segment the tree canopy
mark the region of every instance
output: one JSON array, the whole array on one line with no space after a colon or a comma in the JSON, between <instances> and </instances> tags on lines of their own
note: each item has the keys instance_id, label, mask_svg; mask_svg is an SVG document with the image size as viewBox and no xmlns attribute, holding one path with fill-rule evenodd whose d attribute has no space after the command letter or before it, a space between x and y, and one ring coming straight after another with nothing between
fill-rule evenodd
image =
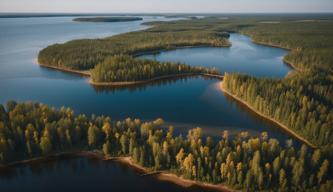
<instances>
[{"instance_id":1,"label":"tree canopy","mask_svg":"<svg viewBox=\"0 0 333 192\"><path fill-rule=\"evenodd\" d=\"M63 107L59 110L40 103L17 103L13 101L7 104L7 110L0 110L0 161L4 164L19 160L42 156L60 152L67 152L81 150L97 150L107 156L131 156L134 162L153 170L167 170L185 178L216 184L224 184L236 189L261 190L302 191L306 190L313 191L332 191L332 153L319 149L313 150L308 148L304 145L300 148L296 148L291 145L281 145L275 138L269 138L265 132L259 137L251 137L243 131L232 137L225 130L220 139L213 139L208 136L204 138L201 127L189 130L186 138L174 135L172 126L168 129L163 128L164 123L162 119L144 122L139 119L112 120L109 116L94 116L88 117L83 114L75 115L72 109Z\"/></svg>"},{"instance_id":2,"label":"tree canopy","mask_svg":"<svg viewBox=\"0 0 333 192\"><path fill-rule=\"evenodd\" d=\"M91 72L91 79L95 82L120 82L141 81L148 80L160 77L173 75L184 74L219 74L218 70L213 68L211 69L203 67L192 67L185 64L177 63L165 62L161 62L145 59L137 59L127 55L118 55L106 59L106 60L96 66Z\"/></svg>"}]
</instances>

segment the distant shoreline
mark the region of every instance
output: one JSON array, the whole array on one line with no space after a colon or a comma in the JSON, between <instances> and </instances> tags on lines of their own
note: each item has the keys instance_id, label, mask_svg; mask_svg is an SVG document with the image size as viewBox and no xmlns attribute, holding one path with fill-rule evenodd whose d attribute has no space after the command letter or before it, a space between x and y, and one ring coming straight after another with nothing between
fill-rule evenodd
<instances>
[{"instance_id":1,"label":"distant shoreline","mask_svg":"<svg viewBox=\"0 0 333 192\"><path fill-rule=\"evenodd\" d=\"M125 22L136 21L140 21L144 19L141 17L137 17L119 16L99 16L97 17L82 17L74 18L73 21L76 22Z\"/></svg>"}]
</instances>

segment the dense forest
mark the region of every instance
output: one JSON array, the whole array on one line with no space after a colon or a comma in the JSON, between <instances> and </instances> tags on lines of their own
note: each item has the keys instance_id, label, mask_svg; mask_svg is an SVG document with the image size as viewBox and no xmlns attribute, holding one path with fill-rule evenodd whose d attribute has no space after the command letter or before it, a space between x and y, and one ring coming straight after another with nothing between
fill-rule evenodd
<instances>
[{"instance_id":1,"label":"dense forest","mask_svg":"<svg viewBox=\"0 0 333 192\"><path fill-rule=\"evenodd\" d=\"M220 16L213 16L202 19L183 20L168 22L156 22L146 23L154 26L143 31L129 33L103 39L89 40L78 40L59 45L53 45L41 51L39 55L39 63L59 66L63 66L76 69L89 69L104 61L107 56L123 53L134 55L139 52L173 48L179 46L183 46L205 44L217 46L227 45L227 32L238 32L249 35L256 42L287 48L291 50L283 59L298 70L287 78L280 80L256 79L250 78L256 85L247 81L237 81L237 87L247 91L254 91L256 92L244 93L252 97L241 97L252 106L256 98L260 98L265 104L265 113L289 127L318 146L332 144L332 104L333 100L331 83L333 75L332 65L333 61L333 18L329 15L283 15L276 16L272 15L264 16L244 15L242 16L231 16L227 18ZM230 86L226 88L234 93L241 92ZM283 108L286 117L278 117ZM299 104L303 99L306 104ZM233 78L240 78L236 74Z\"/></svg>"},{"instance_id":2,"label":"dense forest","mask_svg":"<svg viewBox=\"0 0 333 192\"><path fill-rule=\"evenodd\" d=\"M246 34L250 35L255 42L273 45L290 49L291 50L284 59L287 62L291 64L299 70L307 71L312 70L329 70L332 74L333 64L332 66L333 57L332 53L333 47L333 20L299 20L297 21L282 22L275 24L267 24L263 23L241 30Z\"/></svg>"},{"instance_id":3,"label":"dense forest","mask_svg":"<svg viewBox=\"0 0 333 192\"><path fill-rule=\"evenodd\" d=\"M143 18L139 17L80 17L78 18L74 18L73 21L82 22L123 22L134 21L143 20Z\"/></svg>"},{"instance_id":4,"label":"dense forest","mask_svg":"<svg viewBox=\"0 0 333 192\"><path fill-rule=\"evenodd\" d=\"M91 72L91 78L93 82L119 82L140 81L152 79L158 77L171 75L184 74L200 74L204 73L215 74L220 74L216 69L210 69L202 67L192 67L184 64L176 63L164 62L164 63L156 61L145 59L136 59L131 56L127 55L118 55L106 59L101 63L96 66Z\"/></svg>"},{"instance_id":5,"label":"dense forest","mask_svg":"<svg viewBox=\"0 0 333 192\"><path fill-rule=\"evenodd\" d=\"M165 170L186 178L216 184L221 183L236 189L262 190L299 191L307 190L328 191L333 189L332 172L332 155L320 149L313 150L308 148L304 145L300 148L294 148L290 140L286 145L281 145L275 138L269 138L266 132L262 133L260 137L250 137L247 132L242 132L234 137L229 136L228 131L224 131L220 139L215 140L208 136L204 139L201 128L190 129L186 137L174 135L172 126L168 129L162 128L163 120L159 119L149 122L143 122L139 119L126 119L122 121L113 121L109 116L94 116L88 117L83 114L75 115L72 109L63 107L59 110L39 103L18 103L11 101L7 103L7 111L1 104L0 109L0 161L4 164L24 159L43 156L62 152L99 150L107 156L131 156L133 161L152 170Z\"/></svg>"},{"instance_id":6,"label":"dense forest","mask_svg":"<svg viewBox=\"0 0 333 192\"><path fill-rule=\"evenodd\" d=\"M183 20L168 22L151 22L146 24L155 26L147 30L151 32L166 31L172 32L183 31L200 31L223 32L236 32L248 35L256 42L281 47L286 48L291 50L284 59L299 70L319 69L329 69L332 73L332 64L333 57L331 53L333 48L333 15L316 15L286 14L284 15L272 15L258 16L254 15L232 16L225 17L221 16L213 16L202 19L188 20Z\"/></svg>"},{"instance_id":7,"label":"dense forest","mask_svg":"<svg viewBox=\"0 0 333 192\"><path fill-rule=\"evenodd\" d=\"M284 59L298 70L293 76L280 80L257 79L251 83L239 80L235 86L251 92L243 95L251 95L251 97L241 97L252 106L257 98L261 98L267 107L264 113L278 120L318 146L332 144L332 104L333 100L331 83L333 74L332 66L333 60L332 52L333 46L333 30L332 19L328 16L286 16L268 16L264 18L259 16L235 16L225 20L218 17L210 17L203 19L187 20L167 22L157 22L147 23L155 27L143 31L128 33L104 39L90 40L78 40L59 45L53 45L41 51L39 55L39 62L57 66L63 66L76 69L89 69L101 63L94 71L96 80L115 78L114 72L108 71L109 75L100 74L106 67L104 60L108 56L123 53L134 55L139 52L157 49L173 48L179 46L206 44L220 46L228 44L226 31L244 33L251 36L257 42L292 49ZM232 83L225 83L230 85L227 89L236 94L237 90L231 87ZM302 100L311 104L308 108L303 104L298 104ZM288 110L283 113L286 117L278 117L282 110ZM233 78L240 78L236 74ZM254 78L247 77L253 81Z\"/></svg>"},{"instance_id":8,"label":"dense forest","mask_svg":"<svg viewBox=\"0 0 333 192\"><path fill-rule=\"evenodd\" d=\"M227 39L228 34L223 32L201 31L181 31L177 32L159 31L140 31L136 32L132 32L101 39L89 39L75 40L62 44L58 44L52 45L40 51L38 57L38 61L40 64L78 70L85 70L94 68L98 64L102 62L108 57L121 54L128 54L134 56L147 52L153 52L161 50L173 49L177 47L192 46L228 46L230 45Z\"/></svg>"},{"instance_id":9,"label":"dense forest","mask_svg":"<svg viewBox=\"0 0 333 192\"><path fill-rule=\"evenodd\" d=\"M249 76L237 74L227 74L227 78L224 79L225 88L232 93L242 99L262 113L271 117L285 125L317 146L327 148L333 151L332 129L333 115L333 88L332 84L333 78L333 56L332 52L333 48L333 17L329 15L282 15L278 16L270 15L263 17L261 16L246 15L242 16L233 16L226 19L221 19L217 16L203 19L199 19L188 21L158 22L149 23L155 26L149 30L154 31L162 31L201 30L222 31L237 32L248 35L254 40L254 42L286 48L290 50L283 60L295 68L293 72L285 78L280 80L276 79L270 79L254 78Z\"/></svg>"},{"instance_id":10,"label":"dense forest","mask_svg":"<svg viewBox=\"0 0 333 192\"><path fill-rule=\"evenodd\" d=\"M323 72L324 73L310 74L298 74L297 78L288 78L283 80L261 79L240 74L225 74L223 84L224 88L234 95L245 101L261 113L277 120L318 146L333 144L333 89L333 79Z\"/></svg>"},{"instance_id":11,"label":"dense forest","mask_svg":"<svg viewBox=\"0 0 333 192\"><path fill-rule=\"evenodd\" d=\"M256 23L238 30L241 32L249 35L257 42L287 48L291 50L284 59L288 63L297 69L292 74L282 80L270 79L260 79L238 74L228 74L224 81L225 88L233 94L241 98L262 113L275 119L318 146L328 148L333 151L333 88L332 84L333 78L333 57L332 53L333 45L333 29L332 20L326 20L322 18L317 20L303 20L299 18L298 20L278 20L278 23Z\"/></svg>"},{"instance_id":12,"label":"dense forest","mask_svg":"<svg viewBox=\"0 0 333 192\"><path fill-rule=\"evenodd\" d=\"M208 45L219 46L228 45L226 32L237 32L249 35L256 42L290 49L284 60L296 69L284 79L255 78L244 74L226 74L223 83L225 89L243 100L263 114L273 118L317 146L317 149L308 149L304 146L300 149L295 149L292 145L282 146L276 140L265 137L255 138L248 138L245 133L241 133L235 138L229 138L225 135L220 141L215 141L209 138L201 139L201 129L195 129L190 131L187 137L171 136L172 129L166 131L154 122L143 123L133 128L127 125L127 121L135 123L135 119L117 123L110 123L114 134L106 141L102 130L104 122L99 124L93 123L97 128L91 129L90 133L98 132L99 143L93 146L103 150L106 154L117 155L131 155L135 161L144 166L159 170L169 170L188 178L214 183L223 183L238 189L245 188L252 190L279 189L283 191L298 191L311 190L332 191L332 186L333 122L333 72L332 68L333 58L332 52L333 46L333 17L324 15L314 16L297 16L232 16L227 19L220 17L167 22L158 22L148 23L154 27L144 31L134 32L103 39L89 40L77 40L62 44L53 45L41 51L38 59L41 64L64 67L75 69L94 69L101 80L115 78L114 74L103 76L103 70L112 69L118 65L109 65L113 61L108 61L110 56L124 54L135 56L146 51L172 49L181 46L189 46ZM15 142L4 139L5 146ZM39 137L44 129L38 129L37 133ZM133 72L122 72L121 77ZM86 118L90 122L97 118ZM128 145L120 144L126 141ZM136 71L143 71L137 67ZM9 128L8 124L3 123Z\"/></svg>"}]
</instances>

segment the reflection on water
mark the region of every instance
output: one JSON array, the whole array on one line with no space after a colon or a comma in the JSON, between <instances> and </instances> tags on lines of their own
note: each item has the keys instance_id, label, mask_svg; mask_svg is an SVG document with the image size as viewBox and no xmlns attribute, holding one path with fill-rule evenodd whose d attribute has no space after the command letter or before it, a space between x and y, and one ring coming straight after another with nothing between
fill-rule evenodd
<instances>
[{"instance_id":1,"label":"reflection on water","mask_svg":"<svg viewBox=\"0 0 333 192\"><path fill-rule=\"evenodd\" d=\"M284 64L282 60L283 56L286 55L287 51L283 49L254 44L249 37L240 34L232 33L229 39L233 45L228 48L224 47L220 48L212 47L186 48L167 51L156 54L145 55L140 57L154 59L160 61L168 61L181 62L195 66L200 66L215 67L221 71L219 72L233 72L244 73L260 77L273 77L282 78L290 71L290 67Z\"/></svg>"},{"instance_id":2,"label":"reflection on water","mask_svg":"<svg viewBox=\"0 0 333 192\"><path fill-rule=\"evenodd\" d=\"M139 85L122 88L91 87L87 82L87 78L39 67L35 62L39 50L51 44L79 38L91 38L107 36L147 28L142 26L142 22L167 19L159 17L144 17L143 21L121 23L75 23L71 21L72 17L53 18L20 18L0 19L0 91L0 103L5 104L8 100L27 101L37 101L57 107L66 106L71 107L78 113L110 115L114 119L123 119L128 117L152 120L161 117L169 124L175 125L175 133L185 135L189 129L199 126L203 128L203 133L218 138L223 130L228 130L232 134L241 131L248 131L251 135L256 135L263 131L267 131L270 136L275 136L282 144L289 136L275 125L261 118L224 95L216 86L219 80L199 76L158 81L143 85ZM130 169L114 163L83 158L65 159L57 161L51 161L12 168L0 171L0 190L8 192L15 191L77 191L78 187L82 191L170 191L187 191L169 183L160 182L148 177L144 179ZM245 36L232 34L230 39L233 44L232 48L204 48L176 50L155 55L155 60L182 61L191 65L204 65L210 67L218 67L222 71L234 71L243 72L259 76L271 76L280 78L287 74L289 68L282 64L281 58L286 52L285 50L255 45Z\"/></svg>"},{"instance_id":3,"label":"reflection on water","mask_svg":"<svg viewBox=\"0 0 333 192\"><path fill-rule=\"evenodd\" d=\"M147 84L113 88L105 87L96 87L88 85L87 78L76 75L39 67L35 62L39 50L51 43L63 42L72 38L77 38L103 36L107 33L111 35L144 28L140 23L155 20L151 17L144 17L144 21L139 21L123 23L76 23L71 21L71 17L54 18L23 18L0 19L0 42L0 80L0 90L5 90L0 96L0 102L4 103L9 100L42 102L56 107L67 106L72 108L78 113L110 115L114 119L123 119L129 117L150 120L162 117L165 121L174 123L178 125L188 125L178 129L180 133L186 134L187 130L194 127L200 126L208 133L214 135L228 128L231 132L242 131L247 131L255 135L263 131L267 131L282 141L290 137L273 125L263 121L258 116L254 116L247 110L242 109L227 99L221 91L213 87L219 80L198 76L157 81ZM286 52L285 50L253 44L248 37L231 33L230 40L233 46L229 48L207 48L183 49L166 52L154 56L159 60L179 60L191 65L204 65L210 67L218 67L223 71L244 71L259 76L263 74L271 76L282 77L290 70L282 63L281 58ZM156 20L164 20L160 17Z\"/></svg>"},{"instance_id":4,"label":"reflection on water","mask_svg":"<svg viewBox=\"0 0 333 192\"><path fill-rule=\"evenodd\" d=\"M158 87L171 86L172 84L181 83L185 83L194 79L196 79L200 77L200 75L192 75L194 76L173 77L166 79L162 79L146 83L141 84L137 84L122 86L99 86L91 85L94 89L97 92L112 93L116 93L117 91L124 90L128 90L129 92L144 91L150 88L154 87ZM203 76L201 77L205 80L213 80L217 78Z\"/></svg>"},{"instance_id":5,"label":"reflection on water","mask_svg":"<svg viewBox=\"0 0 333 192\"><path fill-rule=\"evenodd\" d=\"M269 131L268 134L269 132L268 136L271 137L276 138L277 136L273 133L276 132L284 132L287 136L288 134L288 132L283 129L282 129L275 123L261 116L254 112L246 106L243 104L239 102L227 94L225 92L224 95L226 97L227 101L235 105L238 109L246 112L251 118L255 118L259 120L264 124L267 126L274 124L277 126L272 126L270 129L274 130L274 132ZM300 147L302 143L296 140L293 143L295 147ZM286 143L285 142L290 139L286 138L284 140L280 140L280 143L283 147ZM250 135L258 135L258 133L254 134L250 132L249 131ZM265 131L264 129L263 131Z\"/></svg>"},{"instance_id":6,"label":"reflection on water","mask_svg":"<svg viewBox=\"0 0 333 192\"><path fill-rule=\"evenodd\" d=\"M197 186L193 186L185 189L171 183L159 181L150 176L142 177L140 172L135 171L127 166L111 161L105 161L90 157L78 157L74 155L66 155L58 158L52 158L34 163L0 169L0 183L1 191L8 192L20 192L24 191L43 192L76 191L80 188L80 191L115 191L113 192L123 191L134 192L132 191L161 192L167 192L171 191L176 192L180 192L189 191L193 192L208 191Z\"/></svg>"}]
</instances>

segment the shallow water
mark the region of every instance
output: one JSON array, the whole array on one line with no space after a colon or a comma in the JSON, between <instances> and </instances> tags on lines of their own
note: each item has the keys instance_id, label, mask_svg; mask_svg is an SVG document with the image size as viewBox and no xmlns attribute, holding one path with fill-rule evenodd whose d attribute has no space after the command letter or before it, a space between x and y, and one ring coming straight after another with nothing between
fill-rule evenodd
<instances>
[{"instance_id":1,"label":"shallow water","mask_svg":"<svg viewBox=\"0 0 333 192\"><path fill-rule=\"evenodd\" d=\"M147 27L139 24L146 21L161 20L167 20L161 17L145 17L143 21L139 21L119 23L81 23L72 22L72 17L54 17L50 18L0 18L0 103L5 103L9 100L26 101L36 101L59 107L64 105L73 108L77 113L98 114L110 115L114 119L122 119L128 117L133 117L149 120L161 117L169 124L175 125L177 133L186 134L188 129L199 126L203 128L204 133L218 137L224 129L228 129L232 134L241 131L248 131L254 135L264 131L277 138L283 143L289 136L282 131L278 127L254 114L223 94L217 87L218 80L199 77L162 81L147 85L117 89L105 89L95 88L89 85L86 78L79 76L39 67L35 61L39 50L50 44L57 43L79 38L92 38L109 36L130 31L143 29ZM166 185L158 183L151 186L151 181L139 181L138 176L130 170L121 168L117 165L111 165L107 168L97 166L89 161L81 160L68 160L59 162L55 162L51 169L42 166L35 171L19 167L13 172L26 173L28 175L4 174L0 178L0 189L6 189L6 191L21 191L22 187L27 191L44 191L47 187L60 189L56 191L71 191L79 186L85 189L108 189L112 184L109 180L115 180L114 185L132 183L122 191L130 191L152 187L152 191L163 191ZM230 39L233 45L231 48L201 48L176 50L162 53L158 55L146 56L157 60L180 61L193 65L217 66L222 71L232 71L243 72L257 76L284 77L290 69L282 63L281 59L286 52L285 50L253 44L247 36L232 34ZM66 170L74 163L80 170L75 172L76 168ZM75 161L84 161L84 167ZM150 184L140 184L140 182L147 182ZM116 186L113 191L118 191Z\"/></svg>"}]
</instances>

